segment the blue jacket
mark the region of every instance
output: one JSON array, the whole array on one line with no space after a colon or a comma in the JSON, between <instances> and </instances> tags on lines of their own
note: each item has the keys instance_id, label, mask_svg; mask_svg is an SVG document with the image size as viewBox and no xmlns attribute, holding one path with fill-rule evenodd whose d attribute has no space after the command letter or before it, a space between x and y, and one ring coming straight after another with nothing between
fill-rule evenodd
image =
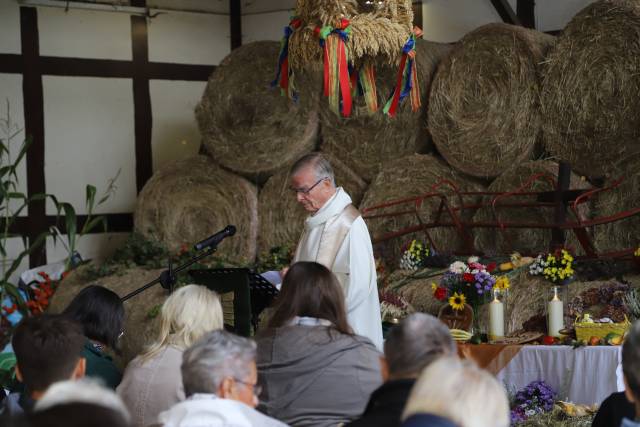
<instances>
[{"instance_id":1,"label":"blue jacket","mask_svg":"<svg viewBox=\"0 0 640 427\"><path fill-rule=\"evenodd\" d=\"M436 415L430 414L414 414L408 418L402 423L402 427L460 427L451 421L445 418Z\"/></svg>"}]
</instances>

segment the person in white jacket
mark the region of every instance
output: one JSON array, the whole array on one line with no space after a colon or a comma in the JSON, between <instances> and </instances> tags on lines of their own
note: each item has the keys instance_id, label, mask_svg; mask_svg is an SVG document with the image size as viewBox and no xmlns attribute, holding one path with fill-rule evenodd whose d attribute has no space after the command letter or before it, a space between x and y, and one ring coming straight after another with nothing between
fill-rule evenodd
<instances>
[{"instance_id":1,"label":"person in white jacket","mask_svg":"<svg viewBox=\"0 0 640 427\"><path fill-rule=\"evenodd\" d=\"M234 335L223 330L217 330L206 335L184 352L181 368L184 389L187 399L159 415L158 419L160 424L166 427L286 427L286 424L262 414L255 409L260 388L257 384L256 355L256 345L254 341Z\"/></svg>"},{"instance_id":2,"label":"person in white jacket","mask_svg":"<svg viewBox=\"0 0 640 427\"><path fill-rule=\"evenodd\" d=\"M338 279L344 291L348 322L356 334L369 338L381 352L383 341L380 308L377 284L377 278L371 240L367 227L360 213L352 204L352 200L342 187L336 187L333 170L328 160L320 153L311 153L298 160L292 167L290 173L290 183L297 200L310 215L306 220L304 230L298 244L293 262L304 261L318 262L332 271Z\"/></svg>"}]
</instances>

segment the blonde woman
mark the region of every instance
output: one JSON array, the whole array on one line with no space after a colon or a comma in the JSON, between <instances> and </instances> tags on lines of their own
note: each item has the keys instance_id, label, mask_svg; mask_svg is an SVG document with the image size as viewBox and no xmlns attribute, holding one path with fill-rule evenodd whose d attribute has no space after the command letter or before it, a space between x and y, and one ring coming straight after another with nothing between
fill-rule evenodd
<instances>
[{"instance_id":1,"label":"blonde woman","mask_svg":"<svg viewBox=\"0 0 640 427\"><path fill-rule=\"evenodd\" d=\"M413 388L403 414L403 427L508 427L510 423L508 399L503 386L489 373L477 367L472 361L461 361L455 357L442 357L427 367L422 373Z\"/></svg>"},{"instance_id":2,"label":"blonde woman","mask_svg":"<svg viewBox=\"0 0 640 427\"><path fill-rule=\"evenodd\" d=\"M223 317L221 305L217 294L203 286L195 285L187 285L175 291L163 304L160 315L161 327L157 340L131 362L126 369L121 383L117 389L117 393L123 400L131 413L133 426L141 427L156 424L158 414L185 399L180 368L183 352L206 333L223 327Z\"/></svg>"}]
</instances>

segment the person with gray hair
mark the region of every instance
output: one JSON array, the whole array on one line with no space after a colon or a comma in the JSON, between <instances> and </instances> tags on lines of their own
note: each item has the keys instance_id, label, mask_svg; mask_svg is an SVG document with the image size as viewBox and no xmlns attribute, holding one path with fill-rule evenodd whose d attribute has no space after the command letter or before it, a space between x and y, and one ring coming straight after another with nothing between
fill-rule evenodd
<instances>
[{"instance_id":1,"label":"person with gray hair","mask_svg":"<svg viewBox=\"0 0 640 427\"><path fill-rule=\"evenodd\" d=\"M622 366L625 388L625 393L627 400L635 406L636 419L632 420L626 417L622 418L621 427L640 427L640 422L637 416L640 412L640 321L635 321L627 334L622 349Z\"/></svg>"},{"instance_id":2,"label":"person with gray hair","mask_svg":"<svg viewBox=\"0 0 640 427\"><path fill-rule=\"evenodd\" d=\"M164 427L257 427L286 427L286 425L255 410L258 402L256 397L260 392L260 388L257 384L256 353L256 344L251 340L235 335L223 330L216 330L205 335L191 347L184 352L181 370L186 399L159 415L158 420Z\"/></svg>"},{"instance_id":3,"label":"person with gray hair","mask_svg":"<svg viewBox=\"0 0 640 427\"><path fill-rule=\"evenodd\" d=\"M379 350L382 350L382 329L375 263L370 235L360 212L353 206L351 198L342 187L336 187L333 170L327 158L318 152L305 155L294 164L290 171L290 186L297 200L310 215L305 222L304 231L297 246L293 262L306 261L320 263L333 272L341 285L344 294L349 325L356 334L369 338Z\"/></svg>"},{"instance_id":4,"label":"person with gray hair","mask_svg":"<svg viewBox=\"0 0 640 427\"><path fill-rule=\"evenodd\" d=\"M411 390L420 373L433 362L441 356L456 356L456 346L447 327L438 319L428 314L422 313L414 313L405 318L396 326L390 330L384 345L383 375L386 383L373 392L363 415L358 419L347 425L351 427L400 426L402 412Z\"/></svg>"}]
</instances>

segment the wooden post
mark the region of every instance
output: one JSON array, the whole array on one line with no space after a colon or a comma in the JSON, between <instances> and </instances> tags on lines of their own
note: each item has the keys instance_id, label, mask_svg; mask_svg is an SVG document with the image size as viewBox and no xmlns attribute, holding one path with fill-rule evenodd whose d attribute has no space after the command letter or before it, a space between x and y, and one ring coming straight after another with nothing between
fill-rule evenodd
<instances>
[{"instance_id":1,"label":"wooden post","mask_svg":"<svg viewBox=\"0 0 640 427\"><path fill-rule=\"evenodd\" d=\"M567 202L565 199L565 192L569 191L571 170L569 163L562 161L559 164L558 178L556 188L553 199L555 205L554 212L554 224L558 225L562 224L566 221L567 207ZM564 247L565 243L565 231L561 228L557 227L552 230L551 251Z\"/></svg>"}]
</instances>

